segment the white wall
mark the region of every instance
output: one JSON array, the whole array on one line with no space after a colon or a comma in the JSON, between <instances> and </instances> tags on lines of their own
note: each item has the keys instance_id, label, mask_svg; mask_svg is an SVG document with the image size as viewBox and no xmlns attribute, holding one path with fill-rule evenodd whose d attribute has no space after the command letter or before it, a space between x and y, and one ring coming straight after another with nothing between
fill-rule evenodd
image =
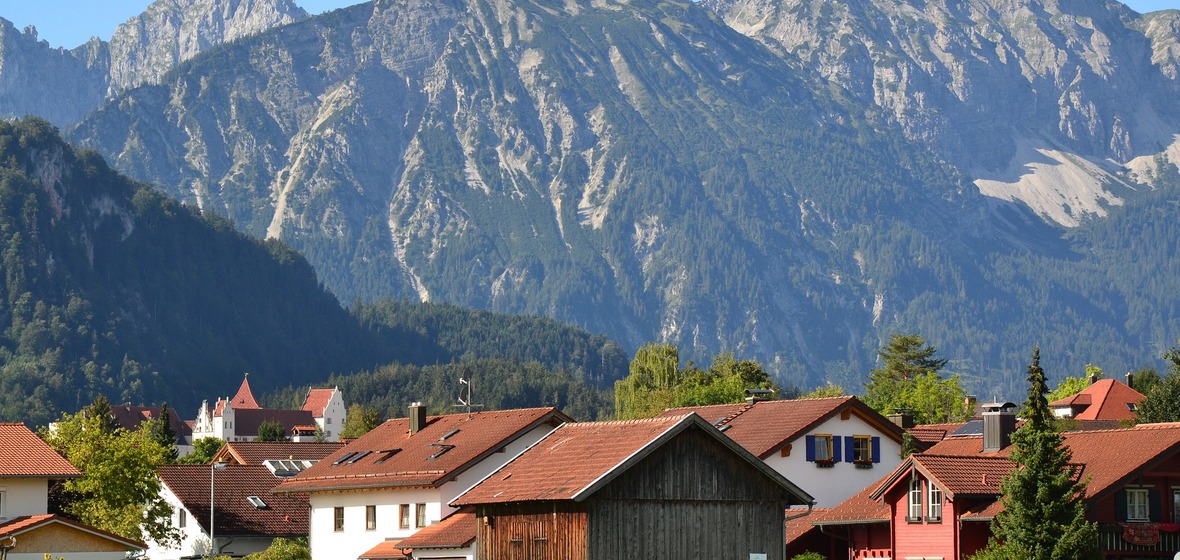
<instances>
[{"instance_id":1,"label":"white wall","mask_svg":"<svg viewBox=\"0 0 1180 560\"><path fill-rule=\"evenodd\" d=\"M552 426L542 425L525 434L506 446L505 451L494 453L453 480L438 487L311 493L309 499L311 508L310 533L310 546L313 560L332 560L340 558L355 558L385 540L406 538L415 532L416 511L411 511L410 530L401 529L398 505L425 503L427 511L427 525L434 524L456 509L446 504L552 431ZM373 532L365 529L365 509L367 505L377 505L377 527ZM334 532L334 507L344 507L344 531Z\"/></svg>"},{"instance_id":2,"label":"white wall","mask_svg":"<svg viewBox=\"0 0 1180 560\"><path fill-rule=\"evenodd\" d=\"M790 456L784 458L779 451L764 459L766 463L799 487L813 496L817 507L834 507L890 472L900 464L901 445L874 428L853 413L847 420L841 420L840 414L835 416L791 442ZM829 468L821 468L806 460L806 435L829 434L835 436L869 435L880 438L881 460L870 468L857 468L852 462L840 462Z\"/></svg>"},{"instance_id":3,"label":"white wall","mask_svg":"<svg viewBox=\"0 0 1180 560\"><path fill-rule=\"evenodd\" d=\"M336 389L322 413L321 417L316 418L317 425L324 431L327 441L339 441L339 435L343 428L346 418L346 409L343 400L341 391Z\"/></svg>"},{"instance_id":4,"label":"white wall","mask_svg":"<svg viewBox=\"0 0 1180 560\"><path fill-rule=\"evenodd\" d=\"M48 480L35 478L0 478L0 493L3 493L3 498L0 504L0 518L11 518L24 515L42 515L48 513Z\"/></svg>"},{"instance_id":5,"label":"white wall","mask_svg":"<svg viewBox=\"0 0 1180 560\"><path fill-rule=\"evenodd\" d=\"M152 560L178 560L183 557L192 556L207 555L209 543L208 534L202 529L201 522L208 523L208 519L198 520L193 518L192 513L184 509L179 500L166 486L162 486L161 495L173 509L172 526L180 529L182 537L179 545L172 547L165 547L149 539L145 540L149 547L146 556ZM245 538L216 536L220 554L240 556L268 549L273 539L270 537L253 537ZM179 528L180 511L185 511L186 523L185 528ZM67 560L73 560L74 554L66 554Z\"/></svg>"}]
</instances>

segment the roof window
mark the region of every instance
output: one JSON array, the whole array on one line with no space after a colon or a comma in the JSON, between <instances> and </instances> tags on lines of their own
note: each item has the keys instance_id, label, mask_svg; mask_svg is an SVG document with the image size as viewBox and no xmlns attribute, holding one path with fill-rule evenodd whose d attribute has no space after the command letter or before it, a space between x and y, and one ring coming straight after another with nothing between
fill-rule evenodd
<instances>
[{"instance_id":1,"label":"roof window","mask_svg":"<svg viewBox=\"0 0 1180 560\"><path fill-rule=\"evenodd\" d=\"M379 464L388 460L401 451L400 448L389 449L380 451L383 455L377 458L378 459L374 462Z\"/></svg>"},{"instance_id":2,"label":"roof window","mask_svg":"<svg viewBox=\"0 0 1180 560\"><path fill-rule=\"evenodd\" d=\"M440 449L429 457L427 459L428 461L436 459L441 456L448 452L455 447L454 445L444 444L431 444L432 447L437 447Z\"/></svg>"},{"instance_id":3,"label":"roof window","mask_svg":"<svg viewBox=\"0 0 1180 560\"><path fill-rule=\"evenodd\" d=\"M256 509L268 509L267 505L260 497L256 496L248 496L247 501Z\"/></svg>"},{"instance_id":4,"label":"roof window","mask_svg":"<svg viewBox=\"0 0 1180 560\"><path fill-rule=\"evenodd\" d=\"M440 442L444 441L460 432L460 428L457 428L452 430L441 436L439 440Z\"/></svg>"},{"instance_id":5,"label":"roof window","mask_svg":"<svg viewBox=\"0 0 1180 560\"><path fill-rule=\"evenodd\" d=\"M361 459L371 454L373 451L364 451L355 455L352 459L348 461L348 464L353 464L357 462Z\"/></svg>"},{"instance_id":6,"label":"roof window","mask_svg":"<svg viewBox=\"0 0 1180 560\"><path fill-rule=\"evenodd\" d=\"M359 452L349 452L333 462L333 465L338 465L342 464L347 461Z\"/></svg>"}]
</instances>

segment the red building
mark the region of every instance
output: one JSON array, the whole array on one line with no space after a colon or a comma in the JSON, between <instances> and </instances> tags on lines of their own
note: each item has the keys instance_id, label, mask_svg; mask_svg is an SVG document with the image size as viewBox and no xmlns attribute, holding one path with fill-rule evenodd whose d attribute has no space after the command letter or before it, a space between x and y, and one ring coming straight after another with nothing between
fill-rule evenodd
<instances>
[{"instance_id":1,"label":"red building","mask_svg":"<svg viewBox=\"0 0 1180 560\"><path fill-rule=\"evenodd\" d=\"M990 522L1002 508L999 498L1000 483L1015 465L1007 458L1011 448L1008 437L1015 428L1014 405L1007 403L985 411L982 433L950 436L921 453L914 454L883 479L833 509L812 515L813 530L801 532L799 545L811 543L805 548L788 543L790 552L813 550L833 559L888 558L964 559L985 546L990 536ZM1089 519L1099 524L1101 552L1105 558L1172 558L1180 548L1180 423L1146 424L1130 428L1069 432L1064 435L1074 463L1081 467L1079 477L1087 482L1086 497Z\"/></svg>"}]
</instances>

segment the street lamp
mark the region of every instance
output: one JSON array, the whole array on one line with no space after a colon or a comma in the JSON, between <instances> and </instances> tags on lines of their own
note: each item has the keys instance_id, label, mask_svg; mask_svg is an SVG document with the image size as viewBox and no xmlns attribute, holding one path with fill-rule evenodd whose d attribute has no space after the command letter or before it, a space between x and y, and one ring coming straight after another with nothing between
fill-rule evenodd
<instances>
[{"instance_id":1,"label":"street lamp","mask_svg":"<svg viewBox=\"0 0 1180 560\"><path fill-rule=\"evenodd\" d=\"M226 468L227 463L223 461L210 462L211 469L210 473L210 517L209 530L210 542L208 554L208 560L214 560L215 540L215 531L214 524L215 518L214 514L215 510L214 503L214 473L218 470L222 470Z\"/></svg>"}]
</instances>

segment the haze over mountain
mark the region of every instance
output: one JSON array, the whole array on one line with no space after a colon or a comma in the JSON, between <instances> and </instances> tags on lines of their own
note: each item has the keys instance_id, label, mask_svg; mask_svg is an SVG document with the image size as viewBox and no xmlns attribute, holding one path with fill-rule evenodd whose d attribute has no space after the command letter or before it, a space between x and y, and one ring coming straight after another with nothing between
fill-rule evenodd
<instances>
[{"instance_id":1,"label":"haze over mountain","mask_svg":"<svg viewBox=\"0 0 1180 560\"><path fill-rule=\"evenodd\" d=\"M248 234L281 238L303 252L329 288L345 301L389 295L555 317L613 336L632 348L648 340L673 341L699 362L721 349L760 359L786 382L805 386L833 379L856 391L882 339L899 330L921 332L981 391L1017 387L1033 343L1039 342L1055 375L1078 373L1087 361L1115 371L1152 363L1180 331L1174 254L1177 133L1176 18L1171 11L1140 17L1116 2L815 2L565 2L514 0L380 1L309 18L210 49L151 84L117 95L70 130L70 139L104 153L117 168L211 212L222 213Z\"/></svg>"}]
</instances>

